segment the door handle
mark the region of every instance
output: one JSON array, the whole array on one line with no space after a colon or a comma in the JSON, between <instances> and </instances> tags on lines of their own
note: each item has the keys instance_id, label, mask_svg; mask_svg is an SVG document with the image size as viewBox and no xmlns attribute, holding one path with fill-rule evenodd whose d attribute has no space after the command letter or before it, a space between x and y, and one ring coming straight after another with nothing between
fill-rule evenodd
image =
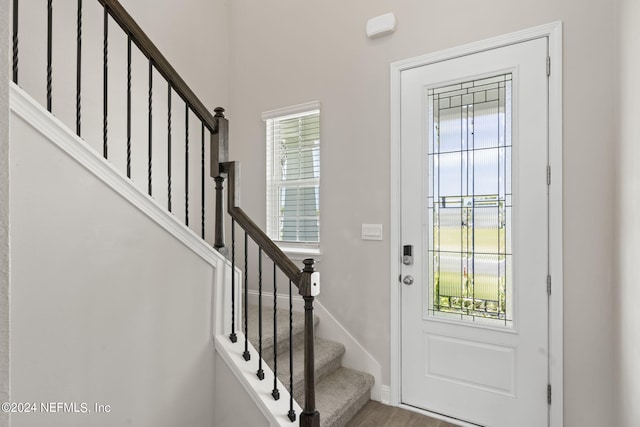
<instances>
[{"instance_id":1,"label":"door handle","mask_svg":"<svg viewBox=\"0 0 640 427\"><path fill-rule=\"evenodd\" d=\"M414 282L414 277L410 275L408 275L403 278L402 282L407 285L412 285Z\"/></svg>"}]
</instances>

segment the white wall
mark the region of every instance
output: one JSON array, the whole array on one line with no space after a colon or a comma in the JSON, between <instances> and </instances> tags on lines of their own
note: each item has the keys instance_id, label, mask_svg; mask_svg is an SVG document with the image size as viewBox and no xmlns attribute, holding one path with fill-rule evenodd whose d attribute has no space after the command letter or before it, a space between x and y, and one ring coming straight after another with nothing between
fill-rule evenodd
<instances>
[{"instance_id":1,"label":"white wall","mask_svg":"<svg viewBox=\"0 0 640 427\"><path fill-rule=\"evenodd\" d=\"M317 265L324 277L320 300L381 363L385 383L389 383L389 287L398 283L389 283L390 250L388 240L390 199L389 178L389 64L395 61L558 20L564 21L564 251L565 427L609 425L614 414L614 332L613 227L611 216L615 145L615 10L609 0L593 0L587 8L581 0L531 0L515 2L506 0L447 2L431 0L370 0L314 2L236 0L230 3L231 158L243 162L243 208L264 225L264 141L260 112L317 99L322 103L322 248L325 258ZM367 19L390 11L397 14L398 30L390 36L369 41L363 33ZM361 223L382 223L385 229L383 242L369 242L360 240Z\"/></svg>"},{"instance_id":2,"label":"white wall","mask_svg":"<svg viewBox=\"0 0 640 427\"><path fill-rule=\"evenodd\" d=\"M11 359L12 402L85 402L91 410L95 403L111 405L109 414L13 414L12 425L99 426L130 425L149 426L211 426L213 420L214 374L214 352L212 336L214 268L77 163L17 116L12 116L11 187L12 230Z\"/></svg>"},{"instance_id":3,"label":"white wall","mask_svg":"<svg viewBox=\"0 0 640 427\"><path fill-rule=\"evenodd\" d=\"M617 286L615 302L617 309L617 379L619 383L617 398L619 419L616 425L623 427L636 426L640 417L640 333L640 321L635 303L640 297L640 290L637 271L638 255L637 243L640 238L640 226L638 222L640 215L640 159L638 119L640 112L640 108L637 104L637 96L640 91L640 83L637 78L640 73L640 52L638 44L640 37L640 3L632 0L621 0L619 11L619 61L618 92L620 102L616 109L620 126L618 136L619 144L616 173L616 191L617 198L613 214L617 241L614 274Z\"/></svg>"},{"instance_id":4,"label":"white wall","mask_svg":"<svg viewBox=\"0 0 640 427\"><path fill-rule=\"evenodd\" d=\"M10 62L9 5L9 0L0 0L0 402L10 401L10 303L9 299L10 291L10 268L9 221L9 102L8 83L11 77L10 70ZM10 415L0 412L0 426L8 425Z\"/></svg>"},{"instance_id":5,"label":"white wall","mask_svg":"<svg viewBox=\"0 0 640 427\"><path fill-rule=\"evenodd\" d=\"M211 111L218 106L226 107L228 103L228 9L227 0L204 1L200 0L122 0L123 5L201 100Z\"/></svg>"},{"instance_id":6,"label":"white wall","mask_svg":"<svg viewBox=\"0 0 640 427\"><path fill-rule=\"evenodd\" d=\"M258 408L233 372L218 353L215 354L215 369L216 373L215 392L215 399L212 403L214 408L214 426L234 426L269 427L269 423L265 417Z\"/></svg>"}]
</instances>

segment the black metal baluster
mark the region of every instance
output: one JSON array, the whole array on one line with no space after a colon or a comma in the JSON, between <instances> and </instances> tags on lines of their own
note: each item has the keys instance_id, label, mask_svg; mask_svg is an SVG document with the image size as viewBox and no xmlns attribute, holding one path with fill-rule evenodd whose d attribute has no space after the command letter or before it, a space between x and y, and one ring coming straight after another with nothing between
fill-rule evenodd
<instances>
[{"instance_id":1,"label":"black metal baluster","mask_svg":"<svg viewBox=\"0 0 640 427\"><path fill-rule=\"evenodd\" d=\"M185 224L188 228L189 224L189 105L185 101Z\"/></svg>"},{"instance_id":2,"label":"black metal baluster","mask_svg":"<svg viewBox=\"0 0 640 427\"><path fill-rule=\"evenodd\" d=\"M13 0L13 32L12 37L13 69L13 82L18 85L18 46L19 42L18 37L18 26L19 22L18 17L18 0Z\"/></svg>"},{"instance_id":3,"label":"black metal baluster","mask_svg":"<svg viewBox=\"0 0 640 427\"><path fill-rule=\"evenodd\" d=\"M245 230L244 239L244 252L245 250L244 259L244 323L245 349L243 355L245 361L250 361L250 353L248 349L248 235Z\"/></svg>"},{"instance_id":4,"label":"black metal baluster","mask_svg":"<svg viewBox=\"0 0 640 427\"><path fill-rule=\"evenodd\" d=\"M103 24L104 29L103 52L103 157L108 159L108 144L107 146L108 134L108 11L106 6L104 7Z\"/></svg>"},{"instance_id":5,"label":"black metal baluster","mask_svg":"<svg viewBox=\"0 0 640 427\"><path fill-rule=\"evenodd\" d=\"M201 235L204 240L205 237L205 131L204 124L205 123L201 122Z\"/></svg>"},{"instance_id":6,"label":"black metal baluster","mask_svg":"<svg viewBox=\"0 0 640 427\"><path fill-rule=\"evenodd\" d=\"M127 42L127 169L127 177L131 179L131 86L132 74L131 68L132 59L131 48L132 42L131 35L129 32Z\"/></svg>"},{"instance_id":7,"label":"black metal baluster","mask_svg":"<svg viewBox=\"0 0 640 427\"><path fill-rule=\"evenodd\" d=\"M77 136L81 137L81 78L82 36L82 0L78 0L77 5L77 41L76 82L76 132Z\"/></svg>"},{"instance_id":8,"label":"black metal baluster","mask_svg":"<svg viewBox=\"0 0 640 427\"><path fill-rule=\"evenodd\" d=\"M53 35L52 26L53 26L52 17L53 13L52 8L52 0L48 0L47 3L47 70L47 109L50 113L52 110L52 33Z\"/></svg>"},{"instance_id":9,"label":"black metal baluster","mask_svg":"<svg viewBox=\"0 0 640 427\"><path fill-rule=\"evenodd\" d=\"M237 336L235 330L235 269L235 221L232 217L231 226L231 239L232 243L231 252L231 271L232 269L231 278L232 278L231 283L231 327L232 329L229 337L231 342L236 343L237 341Z\"/></svg>"},{"instance_id":10,"label":"black metal baluster","mask_svg":"<svg viewBox=\"0 0 640 427\"><path fill-rule=\"evenodd\" d=\"M264 380L264 372L262 368L262 343L263 339L262 334L262 273L262 250L260 247L258 257L259 257L258 266L258 286L259 290L258 303L258 332L259 352L258 367L257 376L260 380Z\"/></svg>"},{"instance_id":11,"label":"black metal baluster","mask_svg":"<svg viewBox=\"0 0 640 427\"><path fill-rule=\"evenodd\" d=\"M153 148L152 139L152 133L153 128L152 123L152 106L153 84L153 66L152 61L153 60L149 59L148 76L149 74L148 83L149 87L148 92L148 192L149 196L152 196L152 146Z\"/></svg>"},{"instance_id":12,"label":"black metal baluster","mask_svg":"<svg viewBox=\"0 0 640 427\"><path fill-rule=\"evenodd\" d=\"M226 255L227 251L224 240L224 199L223 195L224 191L224 183L225 177L221 174L215 177L214 176L215 188L215 214L214 237L214 249Z\"/></svg>"},{"instance_id":13,"label":"black metal baluster","mask_svg":"<svg viewBox=\"0 0 640 427\"><path fill-rule=\"evenodd\" d=\"M288 417L293 423L296 419L296 414L293 408L293 392L294 394L293 385L293 319L293 315L292 292L292 282L293 281L289 280L289 368L290 376L289 380L290 400L290 408L288 412Z\"/></svg>"},{"instance_id":14,"label":"black metal baluster","mask_svg":"<svg viewBox=\"0 0 640 427\"><path fill-rule=\"evenodd\" d=\"M171 97L171 83L168 83L168 126L167 155L168 160L167 163L167 168L168 178L167 182L168 194L168 211L172 213L172 206L171 191L172 187L171 170L171 158L172 160L171 151L172 116Z\"/></svg>"},{"instance_id":15,"label":"black metal baluster","mask_svg":"<svg viewBox=\"0 0 640 427\"><path fill-rule=\"evenodd\" d=\"M277 267L275 261L273 264L273 290L274 294L273 317L273 331L274 365L274 387L272 391L272 395L275 400L279 400L280 394L277 384L277 318Z\"/></svg>"}]
</instances>

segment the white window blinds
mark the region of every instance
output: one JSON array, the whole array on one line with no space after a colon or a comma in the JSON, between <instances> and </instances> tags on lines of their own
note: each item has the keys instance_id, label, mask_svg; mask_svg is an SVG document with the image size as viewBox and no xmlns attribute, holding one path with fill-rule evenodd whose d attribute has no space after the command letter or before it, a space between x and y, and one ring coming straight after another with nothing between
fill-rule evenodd
<instances>
[{"instance_id":1,"label":"white window blinds","mask_svg":"<svg viewBox=\"0 0 640 427\"><path fill-rule=\"evenodd\" d=\"M291 243L319 243L319 207L320 161L320 112L318 106L315 102L314 109L277 116L267 113L263 117L266 122L267 164L267 233L272 240Z\"/></svg>"}]
</instances>

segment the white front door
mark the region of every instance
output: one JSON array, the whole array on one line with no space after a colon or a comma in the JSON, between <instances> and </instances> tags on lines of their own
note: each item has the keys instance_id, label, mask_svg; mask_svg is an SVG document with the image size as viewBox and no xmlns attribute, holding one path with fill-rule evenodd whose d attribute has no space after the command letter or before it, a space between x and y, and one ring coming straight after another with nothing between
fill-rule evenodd
<instances>
[{"instance_id":1,"label":"white front door","mask_svg":"<svg viewBox=\"0 0 640 427\"><path fill-rule=\"evenodd\" d=\"M401 382L401 403L487 427L540 427L548 425L548 250L548 84L547 69L548 41L545 37L405 70L401 74L401 239L405 256L401 268Z\"/></svg>"}]
</instances>

